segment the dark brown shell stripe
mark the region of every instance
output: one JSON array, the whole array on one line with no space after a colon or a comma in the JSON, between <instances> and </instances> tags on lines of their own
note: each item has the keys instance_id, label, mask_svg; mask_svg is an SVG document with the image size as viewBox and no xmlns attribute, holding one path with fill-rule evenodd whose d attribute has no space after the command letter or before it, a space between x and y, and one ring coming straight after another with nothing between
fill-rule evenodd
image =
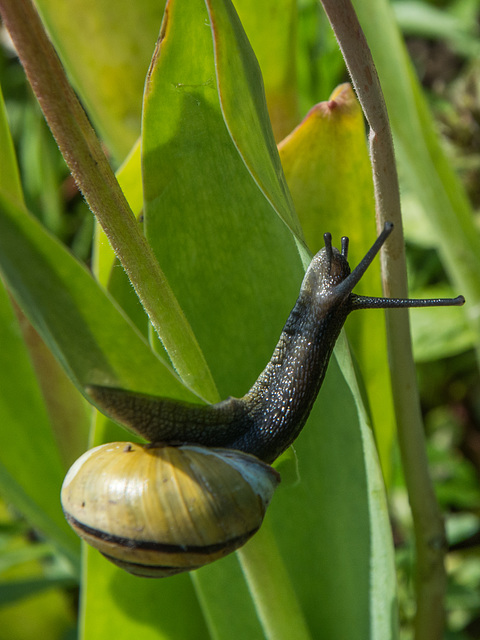
<instances>
[{"instance_id":1,"label":"dark brown shell stripe","mask_svg":"<svg viewBox=\"0 0 480 640\"><path fill-rule=\"evenodd\" d=\"M117 545L129 549L133 548L149 551L156 551L167 554L190 554L209 555L214 554L225 549L235 549L242 545L253 535L258 531L259 527L254 528L246 534L232 538L217 544L212 544L203 546L166 544L153 541L142 541L113 535L91 527L80 522L66 512L65 517L71 526L99 540Z\"/></svg>"},{"instance_id":2,"label":"dark brown shell stripe","mask_svg":"<svg viewBox=\"0 0 480 640\"><path fill-rule=\"evenodd\" d=\"M139 577L151 578L162 577L168 577L185 571L185 567L179 567L163 565L157 565L143 564L120 560L103 552L99 552L108 560L125 570ZM187 571L193 571L205 565L197 565L195 566L189 566Z\"/></svg>"}]
</instances>

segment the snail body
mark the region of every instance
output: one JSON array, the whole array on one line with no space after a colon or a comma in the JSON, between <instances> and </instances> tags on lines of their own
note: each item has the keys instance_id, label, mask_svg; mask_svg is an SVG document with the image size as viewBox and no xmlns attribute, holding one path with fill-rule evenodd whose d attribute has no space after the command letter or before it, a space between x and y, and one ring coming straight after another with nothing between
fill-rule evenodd
<instances>
[{"instance_id":1,"label":"snail body","mask_svg":"<svg viewBox=\"0 0 480 640\"><path fill-rule=\"evenodd\" d=\"M63 484L61 499L68 522L79 535L113 562L133 574L146 577L163 577L194 569L225 556L244 544L259 528L274 491L280 479L276 470L252 456L241 452L192 446L156 447L121 442L102 445L84 453L70 469Z\"/></svg>"},{"instance_id":2,"label":"snail body","mask_svg":"<svg viewBox=\"0 0 480 640\"><path fill-rule=\"evenodd\" d=\"M118 443L98 448L81 456L67 475L62 492L62 502L66 517L78 534L117 564L134 574L161 577L193 569L224 556L240 546L258 529L279 479L278 474L268 465L290 446L304 426L320 388L337 338L349 313L362 308L393 308L462 305L464 298L424 300L375 298L355 295L352 291L394 228L387 222L384 229L358 266L351 272L347 259L349 238L342 238L341 252L332 247L330 234L324 234L325 246L313 259L304 277L297 301L287 320L271 359L250 390L241 398L229 398L214 405L196 405L104 386L89 386L86 390L94 402L112 418L153 444L145 446ZM247 469L242 477L244 497L240 500L225 459ZM198 473L199 460L206 461L205 476ZM131 464L125 461L134 457L145 461ZM119 464L107 462L107 458L123 459ZM195 500L190 499L194 487Z\"/></svg>"},{"instance_id":3,"label":"snail body","mask_svg":"<svg viewBox=\"0 0 480 640\"><path fill-rule=\"evenodd\" d=\"M304 426L323 381L335 343L349 313L358 309L418 307L460 305L464 303L463 296L453 299L424 299L420 300L365 297L353 294L352 291L392 231L394 226L387 222L384 229L358 266L351 273L348 261L348 238L342 238L341 252L332 246L330 234L324 234L325 246L314 257L304 277L298 298L286 322L271 359L250 390L241 398L230 398L213 405L199 405L102 386L89 386L87 391L96 404L112 418L132 431L154 443L194 443L210 447L222 447L236 449L252 454L267 462L271 463L292 444Z\"/></svg>"}]
</instances>

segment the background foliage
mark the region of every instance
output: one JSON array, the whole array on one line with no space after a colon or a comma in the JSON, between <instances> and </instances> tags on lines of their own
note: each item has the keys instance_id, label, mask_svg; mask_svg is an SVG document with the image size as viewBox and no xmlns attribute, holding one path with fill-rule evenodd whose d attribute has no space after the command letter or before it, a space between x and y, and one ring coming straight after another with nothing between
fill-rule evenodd
<instances>
[{"instance_id":1,"label":"background foliage","mask_svg":"<svg viewBox=\"0 0 480 640\"><path fill-rule=\"evenodd\" d=\"M168 29L146 88L143 118L143 194L137 140L140 134L144 82L163 15L162 3L37 0L36 4L70 78L118 170L119 180L135 213L143 213L146 234L206 356L221 397L244 393L266 362L297 293L308 251L318 250L324 230L351 237L351 265L356 263L375 235L373 195L361 112L348 86L343 61L320 5L310 0L256 3L240 0L234 4L260 64L271 121L285 175L301 226L294 214L262 110L262 97L241 31L219 3L209 3L217 18L212 36L204 3L170 3ZM446 517L449 543L448 635L458 639L478 637L480 616L478 334L478 215L478 7L475 1L441 3L377 1L375 12L356 7L379 70L393 127L401 177L412 296L449 295L463 292L473 302L464 315L457 309L412 311L413 333L431 465L437 495ZM123 575L95 553L84 554L81 621L84 637L144 637L275 637L268 621L277 617L259 573L286 587L272 598L291 615L290 637L386 637L385 628L395 637L395 620L381 620L382 609L393 592L388 558L391 552L384 507L377 514L368 500L380 480L367 426L371 420L334 360L308 428L296 446L297 458L281 460L284 486L252 551L189 576L153 583ZM155 353L165 356L137 299L72 182L3 33L0 77L23 188L16 179L8 134L3 134L0 166L2 189L2 268L13 289L27 292L39 324L48 323L47 342L80 388L85 382L121 380L124 385L174 397L192 397ZM80 561L78 542L64 523L57 499L64 470L87 445L91 410L2 289L0 308L3 451L0 480L6 502L2 505L0 637L26 639L43 632L50 638L76 637ZM381 316L368 311L349 323L349 336L368 391L377 447L388 493L396 550L402 637L408 638L414 609L412 527L396 449ZM125 438L125 433L99 416L94 439ZM94 271L111 293L107 296L63 249L58 240ZM378 271L369 270L360 293L378 294ZM40 224L23 217L17 208L22 192L27 207ZM389 585L383 594L365 586L371 578ZM404 31L415 68L410 67L397 25ZM349 359L342 342L336 354L345 372ZM68 293L54 305L53 287ZM382 553L370 557L373 542ZM387 567L375 567L385 553Z\"/></svg>"}]
</instances>

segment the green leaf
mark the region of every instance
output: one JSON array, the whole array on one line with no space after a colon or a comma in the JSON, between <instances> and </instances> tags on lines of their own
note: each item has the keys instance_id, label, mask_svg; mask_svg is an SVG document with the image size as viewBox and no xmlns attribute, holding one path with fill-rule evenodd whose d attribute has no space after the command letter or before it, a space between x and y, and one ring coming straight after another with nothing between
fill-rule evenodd
<instances>
[{"instance_id":1,"label":"green leaf","mask_svg":"<svg viewBox=\"0 0 480 640\"><path fill-rule=\"evenodd\" d=\"M0 383L2 390L0 397L0 422L3 426L2 443L0 450L0 487L3 497L17 508L39 532L48 537L69 556L73 563L78 562L79 543L65 522L59 501L59 493L65 469L63 462L67 456L67 447L63 447L63 460L61 453L61 447L52 430L51 418L36 376L40 367L50 364L50 372L58 373L58 369L52 363L50 354L40 353L42 346L19 310L15 314L3 283L0 287ZM5 190L20 204L23 200L17 166L2 97L0 92L0 138L3 150L0 175L0 188ZM68 416L63 418L64 428L70 427L69 417L80 418L70 442L78 446L82 433L83 407L79 409L75 402L68 402ZM71 400L71 390L64 387L56 399L56 418L63 408L62 401ZM49 380L50 386L43 377L44 389L52 393L59 378ZM29 336L28 348L24 341L25 336ZM79 447L74 446L70 455ZM21 252L17 257L23 261ZM32 365L31 357L37 370Z\"/></svg>"},{"instance_id":2,"label":"green leaf","mask_svg":"<svg viewBox=\"0 0 480 640\"><path fill-rule=\"evenodd\" d=\"M179 2L171 1L147 84L143 128L143 158L146 234L205 353L222 395L240 395L248 389L269 358L299 289L306 253L270 129L256 61L228 0ZM296 444L300 482L282 484L269 510L267 528L242 551L242 571L235 556L198 571L193 579L197 598L187 574L156 582L134 578L112 566L94 550L86 554L82 608L84 638L158 638L251 637L292 638L292 631L282 620L291 618L298 627L297 637L394 637L395 586L392 576L392 546L378 465L346 347L339 357L349 378L349 385L334 359L309 423ZM189 394L150 349L145 340L79 264L21 209L4 197L0 201L0 265L13 291L80 387L94 375L107 382L162 395L188 399ZM111 426L100 418L97 438ZM280 605L284 619L274 611Z\"/></svg>"},{"instance_id":3,"label":"green leaf","mask_svg":"<svg viewBox=\"0 0 480 640\"><path fill-rule=\"evenodd\" d=\"M258 3L253 0L235 0L235 7L250 42L258 60L262 72L267 103L273 130L277 141L286 136L299 121L298 95L296 81L297 14L298 10L296 0L262 0L262 11L258 11ZM265 27L268 23L268 37L266 37Z\"/></svg>"},{"instance_id":4,"label":"green leaf","mask_svg":"<svg viewBox=\"0 0 480 640\"><path fill-rule=\"evenodd\" d=\"M208 16L201 3L190 3L188 9L179 2L170 2L160 45L148 78L143 131L143 158L146 234L197 336L223 396L244 394L268 359L300 285L300 258L295 250L296 240L288 231L299 226L293 221L289 196L281 201L285 183L278 176L278 159L265 128L265 106L258 97L258 69L228 2L208 2ZM251 594L268 574L290 576L292 591L296 593L312 637L367 637L373 624L377 638L394 637L395 620L385 620L383 612L395 606L392 543L388 528L388 515L382 495L378 468L365 418L358 417L359 391L354 398L336 364L331 363L327 386L298 444L301 483L293 487L281 487L269 510L274 534L282 554L256 574L248 572L247 584ZM230 625L230 637L244 637L245 627L257 634L259 620L265 634L285 638L260 602L248 600L242 579L231 558L197 572L195 581L213 636L220 637ZM238 626L230 621L231 591L235 592ZM214 585L221 584L227 571L231 589L219 592ZM204 22L209 20L212 30L215 58ZM373 527L378 538L375 557L371 556ZM347 584L338 585L339 565L347 576ZM355 545L351 544L351 522L355 522ZM375 603L371 585L383 596ZM248 548L261 544L254 537ZM184 46L185 38L189 43L188 56Z\"/></svg>"},{"instance_id":5,"label":"green leaf","mask_svg":"<svg viewBox=\"0 0 480 640\"><path fill-rule=\"evenodd\" d=\"M100 0L96 1L74 0L35 0L39 11L72 82L98 131L118 160L123 160L140 134L141 104L145 76L159 29L165 4L164 0L144 0L139 4L124 0Z\"/></svg>"},{"instance_id":6,"label":"green leaf","mask_svg":"<svg viewBox=\"0 0 480 640\"><path fill-rule=\"evenodd\" d=\"M109 290L109 292L141 333L148 339L150 323L149 319L125 272L122 268L102 228L97 224L95 230L95 236L93 262L93 270L100 283ZM139 217L143 209L143 194L141 168L140 140L138 141L125 161L116 173L116 177L125 196L133 212Z\"/></svg>"},{"instance_id":7,"label":"green leaf","mask_svg":"<svg viewBox=\"0 0 480 640\"><path fill-rule=\"evenodd\" d=\"M13 143L8 124L6 111L2 93L0 88L0 147L3 151L0 155L0 186L8 192L11 197L16 199L20 202L23 202L23 196Z\"/></svg>"},{"instance_id":8,"label":"green leaf","mask_svg":"<svg viewBox=\"0 0 480 640\"><path fill-rule=\"evenodd\" d=\"M395 581L392 543L383 486L364 410L360 412L350 390L335 361L331 360L327 376L307 425L295 443L300 479L299 484L278 490L270 509L277 540L313 637L337 638L362 637L381 640L396 637L395 613L396 608Z\"/></svg>"},{"instance_id":9,"label":"green leaf","mask_svg":"<svg viewBox=\"0 0 480 640\"><path fill-rule=\"evenodd\" d=\"M234 554L222 560L220 565L213 563L192 575L193 583L207 623L211 638L220 638L227 637L238 638L247 637L253 640L262 640L266 637L255 608L255 604L243 575L238 554ZM232 616L232 610L240 615Z\"/></svg>"},{"instance_id":10,"label":"green leaf","mask_svg":"<svg viewBox=\"0 0 480 640\"><path fill-rule=\"evenodd\" d=\"M66 523L59 503L59 493L65 471L33 369L5 289L0 287L0 339L2 346L0 357L0 385L2 389L0 396L0 422L2 426L2 446L0 450L0 485L2 494L7 501L15 506L39 531L52 540L74 561L78 558L78 541Z\"/></svg>"},{"instance_id":11,"label":"green leaf","mask_svg":"<svg viewBox=\"0 0 480 640\"><path fill-rule=\"evenodd\" d=\"M189 639L201 640L209 637L188 573L163 580L156 580L134 577L114 566L94 550L88 549L85 560L87 580L82 597L81 607L83 614L83 639L88 640L103 640L110 637L120 640L130 640L134 637L140 637L144 640Z\"/></svg>"},{"instance_id":12,"label":"green leaf","mask_svg":"<svg viewBox=\"0 0 480 640\"><path fill-rule=\"evenodd\" d=\"M141 164L140 145L139 140L132 149L122 165L116 172L116 177L127 201L134 214L138 216L141 212L143 208L143 193L141 173ZM95 231L95 241L93 254L93 270L97 278L102 285L107 288L113 271L118 271L118 263L114 252L107 238L100 225L97 223ZM117 263L117 268L113 268L115 263ZM131 284L127 287L131 290Z\"/></svg>"},{"instance_id":13,"label":"green leaf","mask_svg":"<svg viewBox=\"0 0 480 640\"><path fill-rule=\"evenodd\" d=\"M214 47L219 100L225 123L232 140L252 177L269 202L292 232L302 239L303 234L294 211L292 200L284 177L268 115L260 70L255 56L232 4L221 0L206 0L211 22ZM240 94L244 99L238 100Z\"/></svg>"},{"instance_id":14,"label":"green leaf","mask_svg":"<svg viewBox=\"0 0 480 640\"><path fill-rule=\"evenodd\" d=\"M238 43L232 30L232 73L241 74L240 67L254 70L253 79L239 83L236 92L238 122L235 142L226 127L217 89L217 73L212 48L212 34L203 25L205 21L218 25L220 17L207 14L203 2L197 0L182 11L178 2L170 2L160 47L150 72L146 88L142 145L146 235L192 327L218 385L222 397L245 393L270 356L283 324L296 297L302 276L302 269L295 243L287 227L264 196L252 174L266 176L264 182L272 181L271 191L278 200L286 187L275 182L279 160L274 167L270 156L276 152L274 142L267 148L264 137L274 138L265 132L266 111L259 113L258 87L251 95L249 88L259 73L248 45L249 62L234 62L235 58L248 44L244 38ZM281 205L286 217L293 215L285 199ZM230 111L235 108L229 92L224 101ZM219 80L224 84L222 65L217 64ZM231 77L224 92L233 90ZM184 52L185 37L189 42L189 53ZM249 171L245 165L245 158L249 158ZM262 148L256 157L255 148Z\"/></svg>"},{"instance_id":15,"label":"green leaf","mask_svg":"<svg viewBox=\"0 0 480 640\"><path fill-rule=\"evenodd\" d=\"M290 190L310 249L315 254L324 244L323 233L331 231L334 244L339 245L341 237L345 235L350 238L349 259L353 269L376 237L372 172L367 149L363 113L350 85L345 84L338 87L328 100L313 107L301 123L279 146L280 156ZM387 358L384 314L378 311L353 314L347 319L346 330L363 376L371 404L377 444L386 481L391 477L391 451L395 430ZM380 261L376 260L362 278L355 290L360 295L381 296Z\"/></svg>"},{"instance_id":16,"label":"green leaf","mask_svg":"<svg viewBox=\"0 0 480 640\"><path fill-rule=\"evenodd\" d=\"M11 291L48 346L81 390L86 384L99 383L135 388L150 392L187 399L193 398L168 366L156 356L120 310L80 263L55 239L51 236L24 210L16 206L0 193L0 268Z\"/></svg>"}]
</instances>

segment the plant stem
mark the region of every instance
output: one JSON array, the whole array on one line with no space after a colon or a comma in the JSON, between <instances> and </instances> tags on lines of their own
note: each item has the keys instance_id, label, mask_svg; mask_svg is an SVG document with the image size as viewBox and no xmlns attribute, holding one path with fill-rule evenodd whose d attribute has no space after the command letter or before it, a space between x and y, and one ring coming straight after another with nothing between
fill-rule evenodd
<instances>
[{"instance_id":1,"label":"plant stem","mask_svg":"<svg viewBox=\"0 0 480 640\"><path fill-rule=\"evenodd\" d=\"M126 200L90 123L68 80L56 53L30 0L0 0L0 13L13 41L28 78L43 111L46 119L71 172L91 209L99 221L130 279L151 321L166 349L176 370L187 385L207 400L216 401L218 396L212 377L192 330L169 285Z\"/></svg>"},{"instance_id":2,"label":"plant stem","mask_svg":"<svg viewBox=\"0 0 480 640\"><path fill-rule=\"evenodd\" d=\"M415 623L415 637L419 640L439 640L443 637L446 578L444 560L446 544L444 526L429 474L422 419L412 352L408 312L396 310L386 312L387 331L395 410L397 422L400 451L414 524L417 564L416 586L417 590L417 609ZM384 294L389 297L407 297L406 267L398 181L391 132L383 95L370 51L350 0L321 0L337 38L370 129L369 139L375 191L377 224L380 230L387 220L394 222L395 230L382 252Z\"/></svg>"}]
</instances>

